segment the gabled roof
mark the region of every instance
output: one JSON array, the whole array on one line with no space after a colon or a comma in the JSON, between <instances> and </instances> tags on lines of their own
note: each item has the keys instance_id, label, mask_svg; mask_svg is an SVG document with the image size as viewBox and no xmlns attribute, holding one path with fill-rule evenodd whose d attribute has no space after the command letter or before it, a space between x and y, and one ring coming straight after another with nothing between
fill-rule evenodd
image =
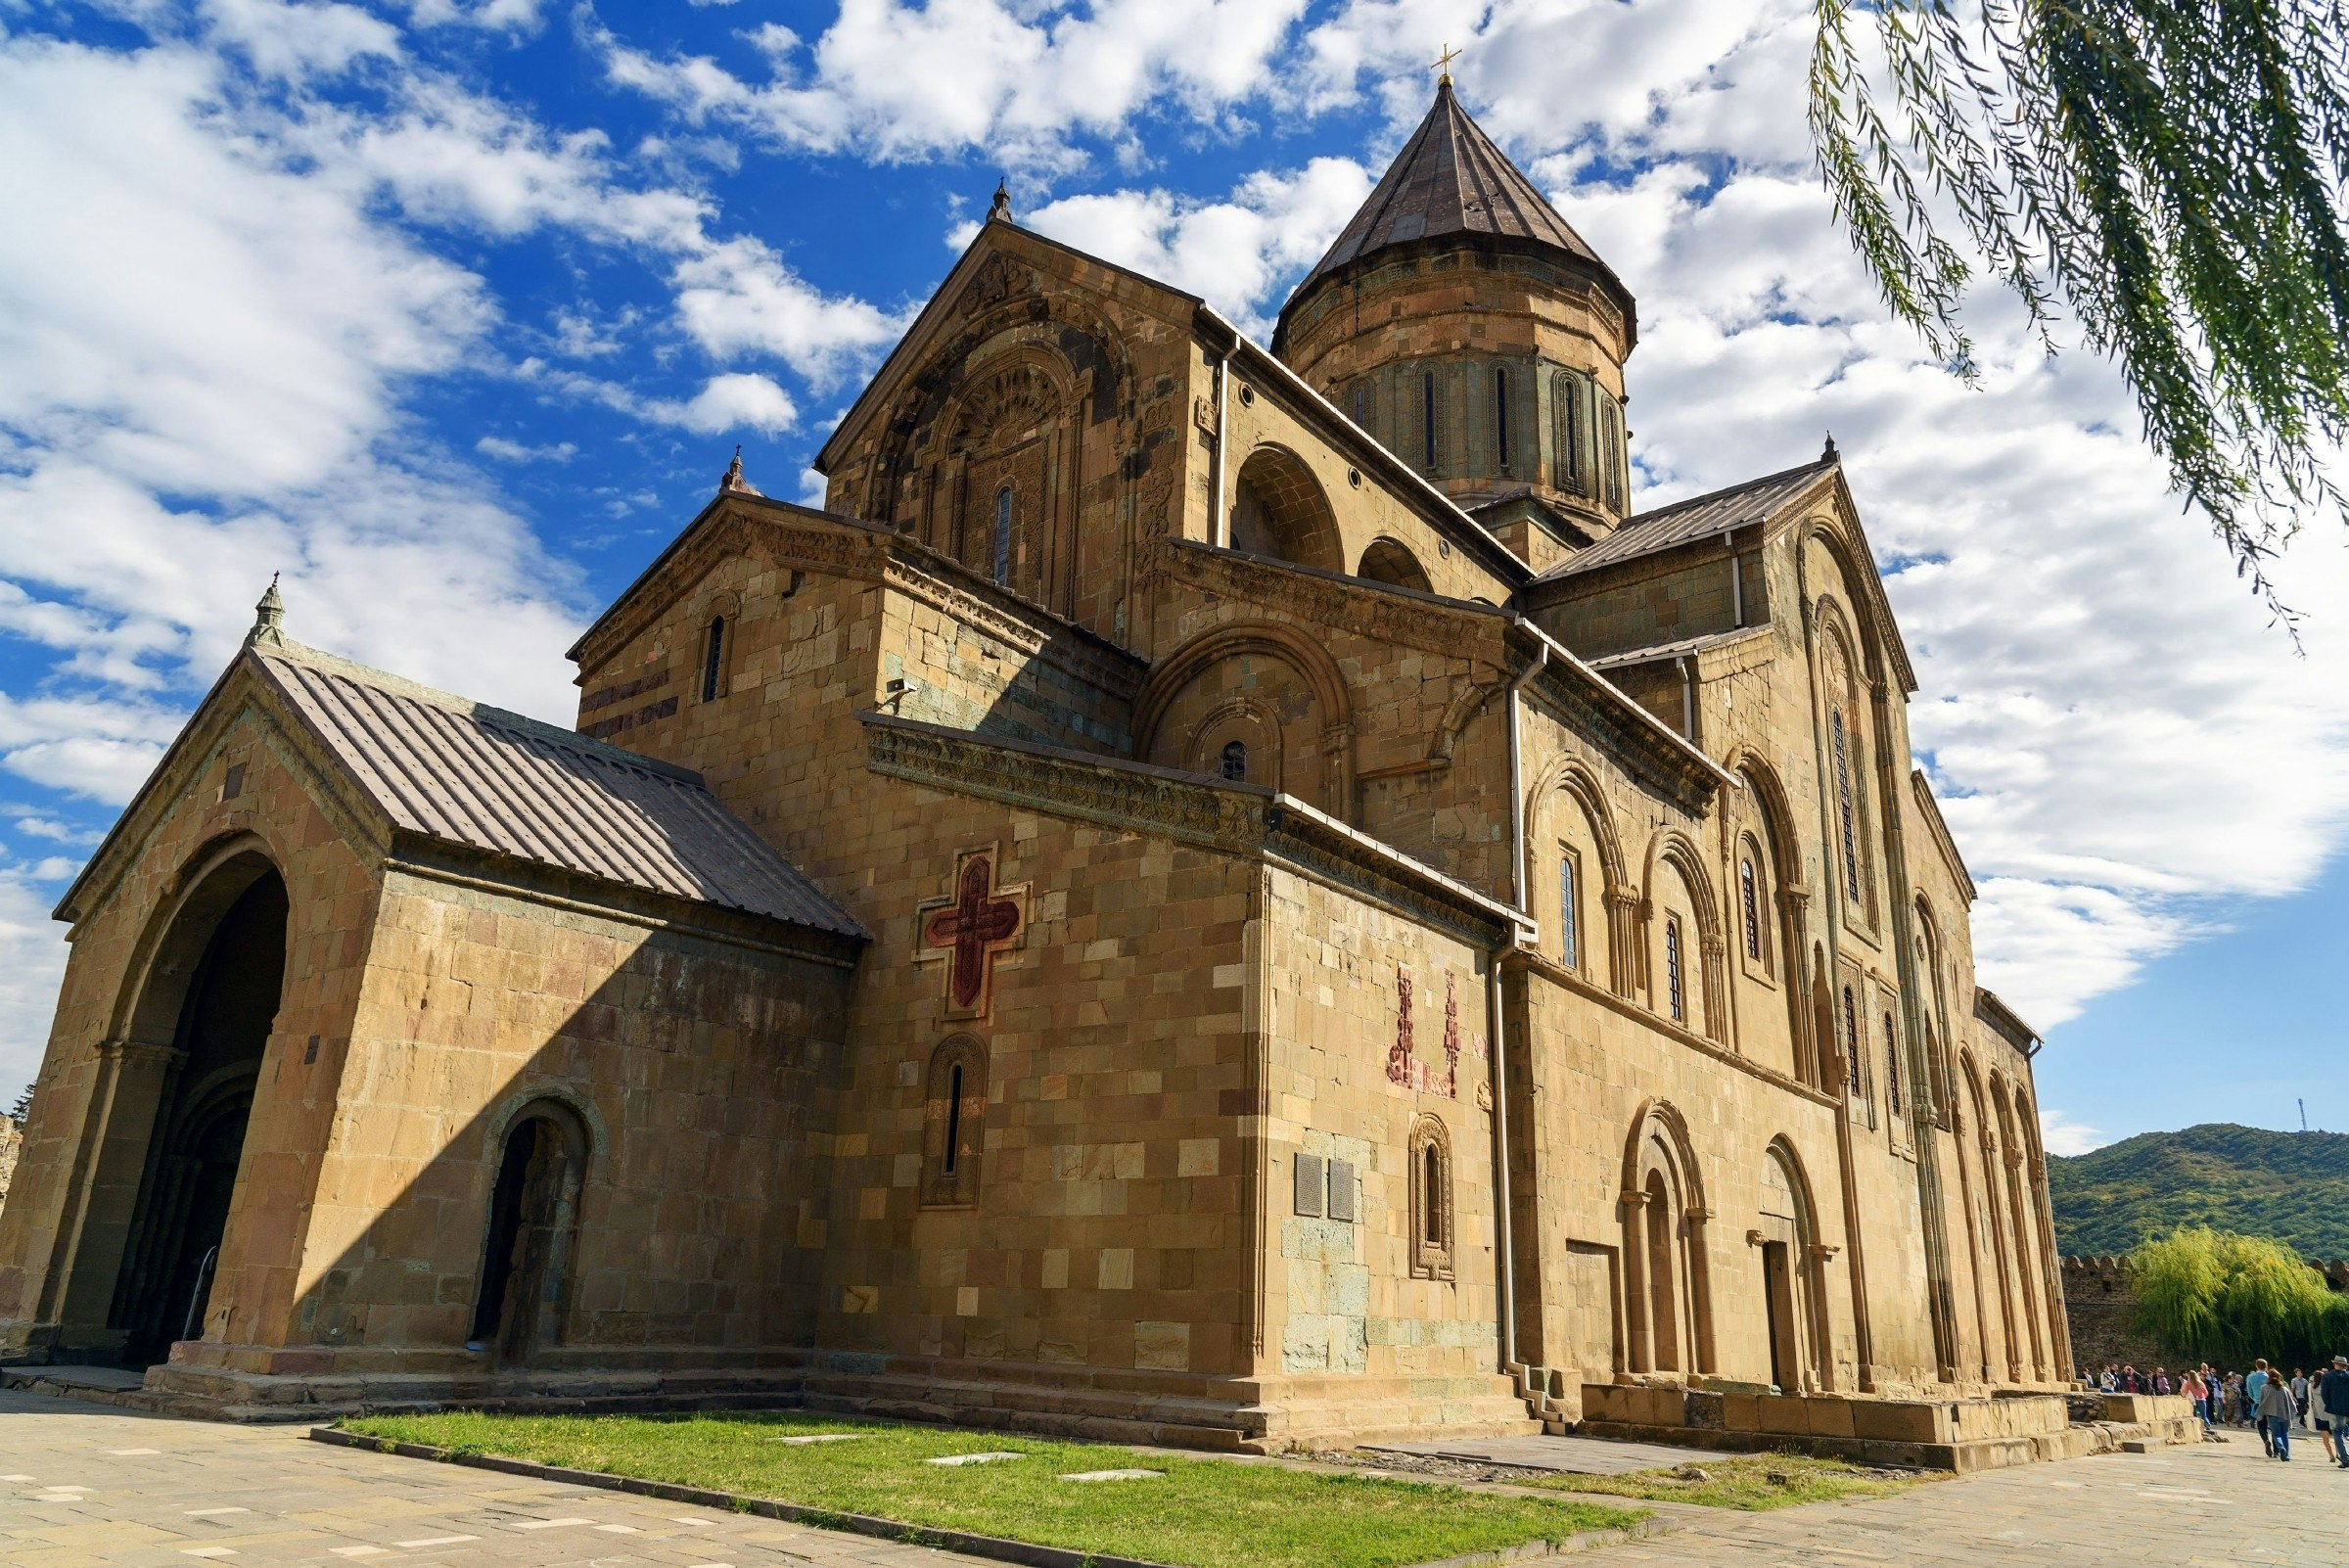
<instances>
[{"instance_id":1,"label":"gabled roof","mask_svg":"<svg viewBox=\"0 0 2349 1568\"><path fill-rule=\"evenodd\" d=\"M1291 297L1293 300L1325 276L1389 247L1451 237L1477 237L1551 249L1606 271L1603 261L1460 107L1448 76L1440 84L1434 105L1364 204Z\"/></svg>"},{"instance_id":2,"label":"gabled roof","mask_svg":"<svg viewBox=\"0 0 2349 1568\"><path fill-rule=\"evenodd\" d=\"M867 933L790 863L715 800L699 774L511 713L448 694L290 642L251 647L245 655L395 829L452 845L556 867L583 876L857 939Z\"/></svg>"},{"instance_id":3,"label":"gabled roof","mask_svg":"<svg viewBox=\"0 0 2349 1568\"><path fill-rule=\"evenodd\" d=\"M1767 521L1807 495L1818 483L1839 467L1839 459L1822 459L1638 514L1601 540L1543 573L1541 581L1558 580Z\"/></svg>"}]
</instances>

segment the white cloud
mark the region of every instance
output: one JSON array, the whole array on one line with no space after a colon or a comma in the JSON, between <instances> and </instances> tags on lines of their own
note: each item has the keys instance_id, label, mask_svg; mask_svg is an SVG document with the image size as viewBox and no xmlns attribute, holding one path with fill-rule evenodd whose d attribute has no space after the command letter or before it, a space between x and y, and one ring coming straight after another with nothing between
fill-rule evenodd
<instances>
[{"instance_id":1,"label":"white cloud","mask_svg":"<svg viewBox=\"0 0 2349 1568\"><path fill-rule=\"evenodd\" d=\"M501 461L514 462L544 462L565 463L577 454L576 443L566 441L534 446L494 436L484 436L475 442L476 450Z\"/></svg>"},{"instance_id":2,"label":"white cloud","mask_svg":"<svg viewBox=\"0 0 2349 1568\"><path fill-rule=\"evenodd\" d=\"M1102 0L1080 11L1000 0L934 0L920 7L890 0L844 0L836 20L813 41L773 23L747 34L765 79L754 82L708 56L658 56L639 50L596 23L586 26L612 80L665 102L694 121L721 118L786 145L827 152L853 149L884 160L921 159L980 148L1016 165L1070 163L1074 134L1115 135L1131 115L1163 101L1204 121L1262 91L1270 62L1288 40L1305 0Z\"/></svg>"},{"instance_id":3,"label":"white cloud","mask_svg":"<svg viewBox=\"0 0 2349 1568\"><path fill-rule=\"evenodd\" d=\"M2114 1141L2098 1129L2076 1122L2059 1110L2041 1109L2040 1114L2042 1147L2048 1154L2066 1157L2083 1155Z\"/></svg>"},{"instance_id":4,"label":"white cloud","mask_svg":"<svg viewBox=\"0 0 2349 1568\"><path fill-rule=\"evenodd\" d=\"M168 47L127 57L21 37L0 48L0 208L17 216L0 227L0 277L12 305L0 315L0 423L38 446L71 447L113 472L180 491L248 495L316 481L381 435L391 417L391 390L400 377L448 367L488 313L475 278L382 230L337 194L266 166L207 118L216 107L213 69L201 56Z\"/></svg>"},{"instance_id":5,"label":"white cloud","mask_svg":"<svg viewBox=\"0 0 2349 1568\"><path fill-rule=\"evenodd\" d=\"M282 0L201 0L200 10L214 38L243 51L260 74L293 80L337 73L367 58L395 59L400 53L397 30L365 11L347 4L295 4Z\"/></svg>"},{"instance_id":6,"label":"white cloud","mask_svg":"<svg viewBox=\"0 0 2349 1568\"><path fill-rule=\"evenodd\" d=\"M1317 259L1371 190L1372 174L1351 159L1315 158L1305 168L1285 173L1263 171L1250 175L1222 202L1199 202L1159 189L1063 197L1020 217L1027 227L1198 295L1257 335L1269 334L1268 314L1295 274Z\"/></svg>"},{"instance_id":7,"label":"white cloud","mask_svg":"<svg viewBox=\"0 0 2349 1568\"><path fill-rule=\"evenodd\" d=\"M853 298L827 296L791 272L771 249L758 240L738 239L712 246L678 263L674 273L677 310L683 327L704 349L718 358L751 349L773 355L822 389L866 363L899 337L912 318L911 308L892 314Z\"/></svg>"},{"instance_id":8,"label":"white cloud","mask_svg":"<svg viewBox=\"0 0 2349 1568\"><path fill-rule=\"evenodd\" d=\"M65 928L50 918L55 889L32 886L37 868L0 864L0 1112L14 1104L18 1092L32 1081L40 1065L69 948L62 938Z\"/></svg>"},{"instance_id":9,"label":"white cloud","mask_svg":"<svg viewBox=\"0 0 2349 1568\"><path fill-rule=\"evenodd\" d=\"M644 405L647 416L704 434L714 435L746 427L769 434L790 429L797 421L796 405L771 378L755 374L734 373L714 377L694 398L683 403L657 401Z\"/></svg>"}]
</instances>

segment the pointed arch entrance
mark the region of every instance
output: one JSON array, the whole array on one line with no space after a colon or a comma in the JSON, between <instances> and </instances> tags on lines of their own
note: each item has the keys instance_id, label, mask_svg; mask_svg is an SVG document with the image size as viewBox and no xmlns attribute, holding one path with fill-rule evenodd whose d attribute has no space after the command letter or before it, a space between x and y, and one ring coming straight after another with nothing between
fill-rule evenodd
<instances>
[{"instance_id":1,"label":"pointed arch entrance","mask_svg":"<svg viewBox=\"0 0 2349 1568\"><path fill-rule=\"evenodd\" d=\"M175 1341L203 1337L238 1183L247 1128L283 988L289 900L286 886L274 864L258 849L237 847L197 875L156 941L114 1049L118 1106L152 1092L153 1113L142 1144L115 1148L108 1162L127 1184L130 1161L138 1160L137 1184L113 1293L108 1327L120 1335L120 1360L133 1367L163 1360Z\"/></svg>"},{"instance_id":2,"label":"pointed arch entrance","mask_svg":"<svg viewBox=\"0 0 2349 1568\"><path fill-rule=\"evenodd\" d=\"M1669 1101L1654 1100L1642 1105L1627 1143L1621 1198L1624 1224L1625 1295L1631 1346L1631 1370L1639 1373L1712 1373L1715 1369L1706 1223L1711 1215L1682 1116Z\"/></svg>"}]
</instances>

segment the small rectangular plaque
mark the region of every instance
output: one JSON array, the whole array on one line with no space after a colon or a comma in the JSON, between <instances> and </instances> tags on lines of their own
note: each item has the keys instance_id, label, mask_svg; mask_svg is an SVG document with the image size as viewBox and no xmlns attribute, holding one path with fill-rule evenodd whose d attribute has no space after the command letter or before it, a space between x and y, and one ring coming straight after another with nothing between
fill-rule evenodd
<instances>
[{"instance_id":1,"label":"small rectangular plaque","mask_svg":"<svg viewBox=\"0 0 2349 1568\"><path fill-rule=\"evenodd\" d=\"M1315 1155L1300 1153L1295 1157L1294 1174L1294 1212L1298 1217L1320 1218L1323 1212L1324 1169L1322 1158Z\"/></svg>"}]
</instances>

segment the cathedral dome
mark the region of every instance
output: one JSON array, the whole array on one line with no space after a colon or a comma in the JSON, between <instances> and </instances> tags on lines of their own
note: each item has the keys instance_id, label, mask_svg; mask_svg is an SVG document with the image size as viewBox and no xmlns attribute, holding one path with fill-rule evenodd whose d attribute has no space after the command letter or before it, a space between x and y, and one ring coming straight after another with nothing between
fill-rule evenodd
<instances>
[{"instance_id":1,"label":"cathedral dome","mask_svg":"<svg viewBox=\"0 0 2349 1568\"><path fill-rule=\"evenodd\" d=\"M1629 501L1622 366L1636 339L1635 301L1611 269L1464 111L1446 76L1430 110L1361 208L1283 305L1273 350L1353 418L1464 505L1488 505L1518 494L1534 495L1564 535L1602 533L1623 518Z\"/></svg>"}]
</instances>

